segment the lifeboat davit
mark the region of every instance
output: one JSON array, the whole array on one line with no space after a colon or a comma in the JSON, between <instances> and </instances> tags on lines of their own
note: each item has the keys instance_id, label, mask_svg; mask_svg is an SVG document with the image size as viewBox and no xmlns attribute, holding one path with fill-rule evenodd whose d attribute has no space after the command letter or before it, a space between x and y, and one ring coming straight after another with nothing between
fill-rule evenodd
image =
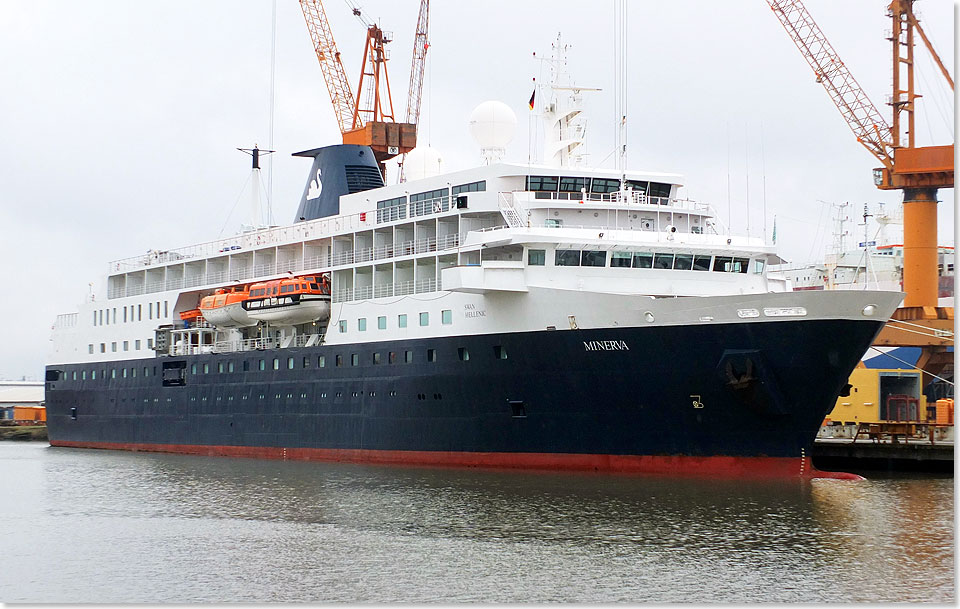
<instances>
[{"instance_id":1,"label":"lifeboat davit","mask_svg":"<svg viewBox=\"0 0 960 609\"><path fill-rule=\"evenodd\" d=\"M227 290L219 290L214 294L203 298L199 306L202 316L210 323L217 327L224 328L237 328L255 326L259 321L251 318L243 307L243 302L249 297L249 292L246 287L238 287Z\"/></svg>"},{"instance_id":2,"label":"lifeboat davit","mask_svg":"<svg viewBox=\"0 0 960 609\"><path fill-rule=\"evenodd\" d=\"M277 325L294 325L328 319L330 315L330 290L328 276L317 276L295 277L257 283L250 286L249 296L243 303L243 307L251 319L268 322Z\"/></svg>"}]
</instances>

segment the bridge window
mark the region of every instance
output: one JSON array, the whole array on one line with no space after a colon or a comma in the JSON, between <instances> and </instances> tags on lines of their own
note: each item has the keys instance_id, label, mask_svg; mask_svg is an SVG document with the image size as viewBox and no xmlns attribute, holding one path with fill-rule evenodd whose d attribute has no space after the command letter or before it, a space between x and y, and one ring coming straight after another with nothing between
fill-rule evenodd
<instances>
[{"instance_id":1,"label":"bridge window","mask_svg":"<svg viewBox=\"0 0 960 609\"><path fill-rule=\"evenodd\" d=\"M559 190L561 192L574 193L581 193L582 189L586 189L588 185L588 178L578 177L560 177Z\"/></svg>"},{"instance_id":2,"label":"bridge window","mask_svg":"<svg viewBox=\"0 0 960 609\"><path fill-rule=\"evenodd\" d=\"M592 180L591 191L593 193L610 193L619 190L620 182L618 179L613 179L595 178Z\"/></svg>"},{"instance_id":3,"label":"bridge window","mask_svg":"<svg viewBox=\"0 0 960 609\"><path fill-rule=\"evenodd\" d=\"M714 258L714 263L713 270L717 272L729 272L732 265L733 257L728 257L718 256Z\"/></svg>"},{"instance_id":4,"label":"bridge window","mask_svg":"<svg viewBox=\"0 0 960 609\"><path fill-rule=\"evenodd\" d=\"M658 197L667 198L670 196L671 186L670 184L650 182L649 189L647 193L648 197Z\"/></svg>"},{"instance_id":5,"label":"bridge window","mask_svg":"<svg viewBox=\"0 0 960 609\"><path fill-rule=\"evenodd\" d=\"M627 180L627 185L635 192L647 193L648 188L648 182L644 181L631 180Z\"/></svg>"},{"instance_id":6,"label":"bridge window","mask_svg":"<svg viewBox=\"0 0 960 609\"><path fill-rule=\"evenodd\" d=\"M545 266L545 250L536 249L529 249L528 252L528 265L535 266Z\"/></svg>"},{"instance_id":7,"label":"bridge window","mask_svg":"<svg viewBox=\"0 0 960 609\"><path fill-rule=\"evenodd\" d=\"M635 253L633 256L633 268L653 268L653 254L649 253Z\"/></svg>"},{"instance_id":8,"label":"bridge window","mask_svg":"<svg viewBox=\"0 0 960 609\"><path fill-rule=\"evenodd\" d=\"M539 191L556 192L558 188L558 183L559 181L557 176L528 176L526 180L526 191Z\"/></svg>"},{"instance_id":9,"label":"bridge window","mask_svg":"<svg viewBox=\"0 0 960 609\"><path fill-rule=\"evenodd\" d=\"M706 256L698 255L694 257L693 270L700 271L708 271L710 268L711 256Z\"/></svg>"}]
</instances>

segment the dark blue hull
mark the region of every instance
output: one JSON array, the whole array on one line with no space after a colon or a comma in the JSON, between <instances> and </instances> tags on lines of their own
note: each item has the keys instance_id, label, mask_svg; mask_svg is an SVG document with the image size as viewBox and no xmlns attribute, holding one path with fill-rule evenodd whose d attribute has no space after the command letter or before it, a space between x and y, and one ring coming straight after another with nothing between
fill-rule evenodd
<instances>
[{"instance_id":1,"label":"dark blue hull","mask_svg":"<svg viewBox=\"0 0 960 609\"><path fill-rule=\"evenodd\" d=\"M331 458L351 454L357 461L376 454L490 454L490 464L505 464L511 455L576 455L797 458L809 454L816 431L882 324L878 321L811 320L801 321L557 331L455 337L125 361L48 367L47 406L50 444L199 452L196 447L221 447L329 451ZM276 456L276 452L226 450L222 453Z\"/></svg>"}]
</instances>

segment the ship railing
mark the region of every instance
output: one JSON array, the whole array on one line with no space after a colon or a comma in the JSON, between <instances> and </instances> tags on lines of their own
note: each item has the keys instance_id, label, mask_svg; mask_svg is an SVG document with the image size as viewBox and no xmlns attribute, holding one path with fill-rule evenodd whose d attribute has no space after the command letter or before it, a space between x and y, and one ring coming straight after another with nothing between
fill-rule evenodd
<instances>
[{"instance_id":1,"label":"ship railing","mask_svg":"<svg viewBox=\"0 0 960 609\"><path fill-rule=\"evenodd\" d=\"M384 284L374 286L374 298L389 297L394 296L394 283Z\"/></svg>"},{"instance_id":2,"label":"ship railing","mask_svg":"<svg viewBox=\"0 0 960 609\"><path fill-rule=\"evenodd\" d=\"M500 193L513 195L513 201L565 201L577 203L600 202L608 205L623 206L668 206L685 210L704 211L711 210L711 206L705 203L686 198L674 198L662 196L651 196L642 191L628 189L623 192L619 190L607 193L558 192L544 191L515 191L511 193Z\"/></svg>"},{"instance_id":3,"label":"ship railing","mask_svg":"<svg viewBox=\"0 0 960 609\"><path fill-rule=\"evenodd\" d=\"M312 256L301 260L288 260L220 270L210 270L205 273L199 273L143 283L130 284L120 287L112 287L108 289L108 299L136 296L168 290L180 290L229 282L244 281L290 272L300 272L327 267L371 261L403 256L443 251L460 247L467 233L463 232L427 238L403 241L391 245L340 252L331 256L323 255ZM490 230L502 227L489 227L481 230Z\"/></svg>"}]
</instances>

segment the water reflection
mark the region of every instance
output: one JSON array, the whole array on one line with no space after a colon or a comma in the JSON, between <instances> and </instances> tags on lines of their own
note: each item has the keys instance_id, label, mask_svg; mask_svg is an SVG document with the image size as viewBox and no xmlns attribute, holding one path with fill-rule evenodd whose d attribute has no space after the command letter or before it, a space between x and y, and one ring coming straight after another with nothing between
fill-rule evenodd
<instances>
[{"instance_id":1,"label":"water reflection","mask_svg":"<svg viewBox=\"0 0 960 609\"><path fill-rule=\"evenodd\" d=\"M124 583L97 587L95 577L60 557L52 558L53 567L68 565L69 580L52 578L53 595L32 600L134 601L485 601L492 602L577 601L708 601L953 600L953 480L803 481L720 481L593 475L383 467L49 449L42 457L42 491L36 497L51 535L109 573L111 568L125 570ZM188 578L170 578L172 564Z\"/></svg>"}]
</instances>

